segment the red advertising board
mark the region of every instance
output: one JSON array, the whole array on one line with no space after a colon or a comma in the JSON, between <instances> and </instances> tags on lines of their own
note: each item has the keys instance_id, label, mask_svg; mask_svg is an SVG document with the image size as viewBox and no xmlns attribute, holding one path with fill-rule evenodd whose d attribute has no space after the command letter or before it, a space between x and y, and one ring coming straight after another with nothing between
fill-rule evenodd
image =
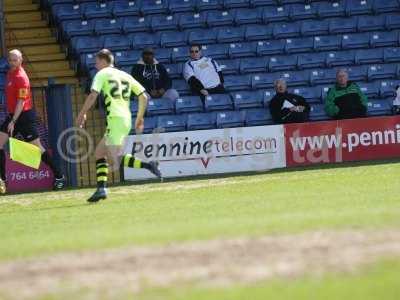
<instances>
[{"instance_id":1,"label":"red advertising board","mask_svg":"<svg viewBox=\"0 0 400 300\"><path fill-rule=\"evenodd\" d=\"M400 116L392 116L390 117L379 117L347 120L285 125L286 162L288 167L314 164L321 163L383 159L400 157Z\"/></svg>"}]
</instances>

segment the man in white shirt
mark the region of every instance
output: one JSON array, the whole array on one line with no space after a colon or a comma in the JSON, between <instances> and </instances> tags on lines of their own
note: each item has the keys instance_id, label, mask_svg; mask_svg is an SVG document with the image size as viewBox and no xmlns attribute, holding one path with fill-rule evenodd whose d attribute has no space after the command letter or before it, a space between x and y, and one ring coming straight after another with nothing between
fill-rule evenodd
<instances>
[{"instance_id":1,"label":"man in white shirt","mask_svg":"<svg viewBox=\"0 0 400 300\"><path fill-rule=\"evenodd\" d=\"M200 95L203 100L207 96L210 94L226 93L223 85L224 81L221 69L219 65L211 58L207 57L202 57L201 49L201 45L192 45L190 48L190 55L191 59L185 63L183 73L184 78L188 83L191 88L193 94Z\"/></svg>"}]
</instances>

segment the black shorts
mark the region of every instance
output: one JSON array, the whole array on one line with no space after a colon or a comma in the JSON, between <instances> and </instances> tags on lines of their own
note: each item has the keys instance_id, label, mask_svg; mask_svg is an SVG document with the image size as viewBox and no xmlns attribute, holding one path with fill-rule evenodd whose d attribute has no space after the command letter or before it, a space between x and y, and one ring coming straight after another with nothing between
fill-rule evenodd
<instances>
[{"instance_id":1,"label":"black shorts","mask_svg":"<svg viewBox=\"0 0 400 300\"><path fill-rule=\"evenodd\" d=\"M14 129L14 136L20 134L26 142L30 142L38 138L39 136L36 125L36 114L34 110L29 110L21 113L15 124ZM1 132L8 133L8 126L14 116L11 113L5 120L1 126Z\"/></svg>"}]
</instances>

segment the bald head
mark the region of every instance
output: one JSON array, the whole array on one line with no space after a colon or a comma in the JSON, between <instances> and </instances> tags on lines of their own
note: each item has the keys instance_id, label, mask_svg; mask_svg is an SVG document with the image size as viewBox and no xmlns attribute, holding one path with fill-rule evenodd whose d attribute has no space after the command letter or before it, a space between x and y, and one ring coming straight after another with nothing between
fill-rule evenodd
<instances>
[{"instance_id":1,"label":"bald head","mask_svg":"<svg viewBox=\"0 0 400 300\"><path fill-rule=\"evenodd\" d=\"M15 69L21 66L23 61L23 59L21 51L17 49L14 49L10 51L8 57L8 61L11 68L11 69Z\"/></svg>"}]
</instances>

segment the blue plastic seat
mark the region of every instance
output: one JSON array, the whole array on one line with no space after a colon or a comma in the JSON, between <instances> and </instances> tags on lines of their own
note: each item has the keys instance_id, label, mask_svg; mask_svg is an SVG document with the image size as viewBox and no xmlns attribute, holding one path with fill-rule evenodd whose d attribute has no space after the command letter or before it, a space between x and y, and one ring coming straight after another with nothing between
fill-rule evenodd
<instances>
[{"instance_id":1,"label":"blue plastic seat","mask_svg":"<svg viewBox=\"0 0 400 300\"><path fill-rule=\"evenodd\" d=\"M354 81L366 81L368 77L368 66L366 65L362 65L360 66L352 66L347 68L348 76L349 76L349 80Z\"/></svg>"},{"instance_id":2,"label":"blue plastic seat","mask_svg":"<svg viewBox=\"0 0 400 300\"><path fill-rule=\"evenodd\" d=\"M399 29L400 27L400 15L398 14L392 14L390 15L386 15L386 20L385 25L387 29L391 30L395 29Z\"/></svg>"},{"instance_id":3,"label":"blue plastic seat","mask_svg":"<svg viewBox=\"0 0 400 300\"><path fill-rule=\"evenodd\" d=\"M272 38L272 26L263 25L259 24L250 24L245 26L245 39L249 41L262 40L264 40Z\"/></svg>"},{"instance_id":4,"label":"blue plastic seat","mask_svg":"<svg viewBox=\"0 0 400 300\"><path fill-rule=\"evenodd\" d=\"M151 27L153 31L172 30L177 30L178 26L178 17L174 15L166 15L168 16L162 15L156 15L151 17Z\"/></svg>"},{"instance_id":5,"label":"blue plastic seat","mask_svg":"<svg viewBox=\"0 0 400 300\"><path fill-rule=\"evenodd\" d=\"M291 6L290 13L290 18L293 20L301 20L315 18L317 17L317 12L316 5L312 3L308 4L294 4Z\"/></svg>"},{"instance_id":6,"label":"blue plastic seat","mask_svg":"<svg viewBox=\"0 0 400 300\"><path fill-rule=\"evenodd\" d=\"M204 56L208 56L213 58L216 59L224 59L228 58L229 54L229 50L228 45L224 44L213 44L209 45L203 45L202 48L202 52Z\"/></svg>"},{"instance_id":7,"label":"blue plastic seat","mask_svg":"<svg viewBox=\"0 0 400 300\"><path fill-rule=\"evenodd\" d=\"M273 27L273 36L276 38L285 38L298 37L300 34L300 24L296 23L278 23L280 24L275 24Z\"/></svg>"},{"instance_id":8,"label":"blue plastic seat","mask_svg":"<svg viewBox=\"0 0 400 300\"><path fill-rule=\"evenodd\" d=\"M399 43L398 39L399 35L399 31L384 31L382 32L378 32L370 33L370 45L373 47L386 47L397 46Z\"/></svg>"},{"instance_id":9,"label":"blue plastic seat","mask_svg":"<svg viewBox=\"0 0 400 300\"><path fill-rule=\"evenodd\" d=\"M150 99L148 102L147 111L147 115L150 116L172 114L174 113L174 104L170 99L166 98L159 98L157 99Z\"/></svg>"},{"instance_id":10,"label":"blue plastic seat","mask_svg":"<svg viewBox=\"0 0 400 300\"><path fill-rule=\"evenodd\" d=\"M204 103L205 109L205 110L209 112L210 111L233 110L233 104L229 94L213 94L206 96Z\"/></svg>"},{"instance_id":11,"label":"blue plastic seat","mask_svg":"<svg viewBox=\"0 0 400 300\"><path fill-rule=\"evenodd\" d=\"M286 44L284 40L272 40L270 41L259 41L257 44L257 55L261 56L274 55L283 53Z\"/></svg>"},{"instance_id":12,"label":"blue plastic seat","mask_svg":"<svg viewBox=\"0 0 400 300\"><path fill-rule=\"evenodd\" d=\"M262 10L256 9L237 9L235 15L235 23L240 25L241 24L261 24L263 20L262 19Z\"/></svg>"},{"instance_id":13,"label":"blue plastic seat","mask_svg":"<svg viewBox=\"0 0 400 300\"><path fill-rule=\"evenodd\" d=\"M369 44L369 33L357 33L355 34L344 34L342 37L342 48L345 49L367 48L368 48Z\"/></svg>"},{"instance_id":14,"label":"blue plastic seat","mask_svg":"<svg viewBox=\"0 0 400 300\"><path fill-rule=\"evenodd\" d=\"M123 30L126 33L130 33L143 32L150 31L150 18L148 17L126 17L121 19Z\"/></svg>"},{"instance_id":15,"label":"blue plastic seat","mask_svg":"<svg viewBox=\"0 0 400 300\"><path fill-rule=\"evenodd\" d=\"M178 64L165 64L166 71L167 71L170 77L170 78L174 79L178 79L182 77L182 75L183 67L181 63L176 63Z\"/></svg>"},{"instance_id":16,"label":"blue plastic seat","mask_svg":"<svg viewBox=\"0 0 400 300\"><path fill-rule=\"evenodd\" d=\"M265 6L272 5L276 5L276 1L274 0L250 0L250 6L255 7Z\"/></svg>"},{"instance_id":17,"label":"blue plastic seat","mask_svg":"<svg viewBox=\"0 0 400 300\"><path fill-rule=\"evenodd\" d=\"M246 57L255 56L255 55L257 51L257 45L253 42L248 42L244 43L233 43L229 45L229 55L231 58L235 58Z\"/></svg>"},{"instance_id":18,"label":"blue plastic seat","mask_svg":"<svg viewBox=\"0 0 400 300\"><path fill-rule=\"evenodd\" d=\"M168 9L168 1L164 0L144 0L146 1L142 1L140 10L143 15L156 14L163 14L167 13Z\"/></svg>"},{"instance_id":19,"label":"blue plastic seat","mask_svg":"<svg viewBox=\"0 0 400 300\"><path fill-rule=\"evenodd\" d=\"M400 62L400 48L396 47L398 48L384 48L384 54L383 52L384 58L384 62L387 63L396 62Z\"/></svg>"},{"instance_id":20,"label":"blue plastic seat","mask_svg":"<svg viewBox=\"0 0 400 300\"><path fill-rule=\"evenodd\" d=\"M224 78L224 86L228 91L245 90L250 88L251 86L251 78L247 75L229 75Z\"/></svg>"},{"instance_id":21,"label":"blue plastic seat","mask_svg":"<svg viewBox=\"0 0 400 300\"><path fill-rule=\"evenodd\" d=\"M352 33L357 31L357 17L352 17L354 18L339 18L331 19L329 22L329 29L330 33L335 34L342 33L340 34L348 33Z\"/></svg>"},{"instance_id":22,"label":"blue plastic seat","mask_svg":"<svg viewBox=\"0 0 400 300\"><path fill-rule=\"evenodd\" d=\"M203 104L199 96L187 96L176 99L175 105L177 115L178 114L186 113L190 113L203 112Z\"/></svg>"},{"instance_id":23,"label":"blue plastic seat","mask_svg":"<svg viewBox=\"0 0 400 300\"><path fill-rule=\"evenodd\" d=\"M223 6L228 9L239 8L245 8L249 7L249 0L224 0L223 2Z\"/></svg>"},{"instance_id":24,"label":"blue plastic seat","mask_svg":"<svg viewBox=\"0 0 400 300\"><path fill-rule=\"evenodd\" d=\"M190 130L199 130L214 129L216 125L216 117L215 113L192 113L194 114L189 114L187 118L187 129Z\"/></svg>"},{"instance_id":25,"label":"blue plastic seat","mask_svg":"<svg viewBox=\"0 0 400 300\"><path fill-rule=\"evenodd\" d=\"M373 0L364 0L366 1L358 0L347 0L346 5L346 13L349 15L356 15L371 14L372 12L372 4Z\"/></svg>"},{"instance_id":26,"label":"blue plastic seat","mask_svg":"<svg viewBox=\"0 0 400 300\"><path fill-rule=\"evenodd\" d=\"M190 31L188 38L189 43L192 44L196 43L199 44L211 44L216 42L217 38L217 32L213 30L207 29L195 29Z\"/></svg>"},{"instance_id":27,"label":"blue plastic seat","mask_svg":"<svg viewBox=\"0 0 400 300\"><path fill-rule=\"evenodd\" d=\"M129 1L124 0L120 1L116 1L114 2L113 11L112 11L114 16L118 17L131 16L138 16L140 12L140 1Z\"/></svg>"},{"instance_id":28,"label":"blue plastic seat","mask_svg":"<svg viewBox=\"0 0 400 300\"><path fill-rule=\"evenodd\" d=\"M381 100L369 100L367 106L367 112L368 116L380 116L391 115L392 113L392 105L390 101L391 100L385 100L379 99Z\"/></svg>"},{"instance_id":29,"label":"blue plastic seat","mask_svg":"<svg viewBox=\"0 0 400 300\"><path fill-rule=\"evenodd\" d=\"M159 40L160 36L156 34L148 33L133 33L135 34L130 34L129 37L133 42L133 47L137 49L142 49L148 47L152 47L156 48L159 44Z\"/></svg>"},{"instance_id":30,"label":"blue plastic seat","mask_svg":"<svg viewBox=\"0 0 400 300\"><path fill-rule=\"evenodd\" d=\"M172 87L177 90L180 95L183 96L191 94L191 92L187 82L186 81L182 79L177 79L179 80L173 80Z\"/></svg>"},{"instance_id":31,"label":"blue plastic seat","mask_svg":"<svg viewBox=\"0 0 400 300\"><path fill-rule=\"evenodd\" d=\"M172 13L192 12L193 10L194 12L195 4L196 0L169 0L168 10Z\"/></svg>"},{"instance_id":32,"label":"blue plastic seat","mask_svg":"<svg viewBox=\"0 0 400 300\"><path fill-rule=\"evenodd\" d=\"M329 118L325 111L324 106L325 105L319 104L312 104L310 107L310 113L309 117L311 121L319 121L328 120Z\"/></svg>"},{"instance_id":33,"label":"blue plastic seat","mask_svg":"<svg viewBox=\"0 0 400 300\"><path fill-rule=\"evenodd\" d=\"M97 20L96 20L94 29L96 34L100 35L105 34L117 34L121 33L122 29L122 22L120 18L119 20L113 19L99 19Z\"/></svg>"},{"instance_id":34,"label":"blue plastic seat","mask_svg":"<svg viewBox=\"0 0 400 300\"><path fill-rule=\"evenodd\" d=\"M271 115L269 111L269 109L261 108L263 109L250 109L246 110L245 118L245 122L246 126L258 126L269 125L273 123Z\"/></svg>"},{"instance_id":35,"label":"blue plastic seat","mask_svg":"<svg viewBox=\"0 0 400 300\"><path fill-rule=\"evenodd\" d=\"M299 54L297 57L297 66L299 69L316 68L321 68L325 67L325 62L326 60L325 53L305 53L303 54Z\"/></svg>"},{"instance_id":36,"label":"blue plastic seat","mask_svg":"<svg viewBox=\"0 0 400 300\"><path fill-rule=\"evenodd\" d=\"M82 19L83 14L82 11L81 5L77 4L61 4L59 5L54 5L52 8L53 16L55 16L55 19L59 22L67 20Z\"/></svg>"},{"instance_id":37,"label":"blue plastic seat","mask_svg":"<svg viewBox=\"0 0 400 300\"><path fill-rule=\"evenodd\" d=\"M355 54L355 60L356 64L365 64L382 63L384 59L383 55L383 51L382 47L377 49L365 49L357 50Z\"/></svg>"},{"instance_id":38,"label":"blue plastic seat","mask_svg":"<svg viewBox=\"0 0 400 300\"><path fill-rule=\"evenodd\" d=\"M307 102L310 103L321 103L321 91L320 87L297 87L293 89L293 93L297 95L299 95L306 99Z\"/></svg>"},{"instance_id":39,"label":"blue plastic seat","mask_svg":"<svg viewBox=\"0 0 400 300\"><path fill-rule=\"evenodd\" d=\"M252 73L263 72L267 71L268 59L265 57L253 57L249 58L242 58L240 61L240 72L243 73Z\"/></svg>"},{"instance_id":40,"label":"blue plastic seat","mask_svg":"<svg viewBox=\"0 0 400 300\"><path fill-rule=\"evenodd\" d=\"M90 37L84 36L86 37L76 37L71 40L71 44L76 54L87 53L94 53L98 51L103 48L103 42L102 38L93 36L88 36Z\"/></svg>"},{"instance_id":41,"label":"blue plastic seat","mask_svg":"<svg viewBox=\"0 0 400 300\"><path fill-rule=\"evenodd\" d=\"M389 79L395 79L397 76L397 65L395 64L384 64L380 65L375 65L369 66L368 71L368 80Z\"/></svg>"},{"instance_id":42,"label":"blue plastic seat","mask_svg":"<svg viewBox=\"0 0 400 300\"><path fill-rule=\"evenodd\" d=\"M297 56L295 55L290 55L288 56L271 56L269 59L268 69L272 72L279 71L293 70L296 69L297 63Z\"/></svg>"},{"instance_id":43,"label":"blue plastic seat","mask_svg":"<svg viewBox=\"0 0 400 300\"><path fill-rule=\"evenodd\" d=\"M157 119L157 129L161 132L172 132L185 131L186 129L186 117L181 115L162 115L164 116L159 116Z\"/></svg>"},{"instance_id":44,"label":"blue plastic seat","mask_svg":"<svg viewBox=\"0 0 400 300\"><path fill-rule=\"evenodd\" d=\"M157 127L157 117L146 117L144 121L144 128L143 132L144 134L148 134L153 133L153 132ZM134 120L133 121L134 123Z\"/></svg>"},{"instance_id":45,"label":"blue plastic seat","mask_svg":"<svg viewBox=\"0 0 400 300\"><path fill-rule=\"evenodd\" d=\"M135 50L129 50L127 51L119 51L114 53L115 55L115 61L117 66L121 67L123 66L132 67L132 65L137 63L137 62L141 56L141 51Z\"/></svg>"},{"instance_id":46,"label":"blue plastic seat","mask_svg":"<svg viewBox=\"0 0 400 300\"><path fill-rule=\"evenodd\" d=\"M263 98L260 92L261 91L238 91L230 94L233 100L235 110L247 109L252 108L262 108L263 106Z\"/></svg>"},{"instance_id":47,"label":"blue plastic seat","mask_svg":"<svg viewBox=\"0 0 400 300\"><path fill-rule=\"evenodd\" d=\"M265 23L278 22L285 22L289 21L290 7L286 6L277 6L279 7L273 6L268 6L264 8L263 13L263 19Z\"/></svg>"},{"instance_id":48,"label":"blue plastic seat","mask_svg":"<svg viewBox=\"0 0 400 300\"><path fill-rule=\"evenodd\" d=\"M84 71L89 72L90 72L90 70L95 68L95 64L96 62L95 58L95 54L89 53L84 53L86 54L82 54L81 57L80 61L82 66L84 67Z\"/></svg>"},{"instance_id":49,"label":"blue plastic seat","mask_svg":"<svg viewBox=\"0 0 400 300\"><path fill-rule=\"evenodd\" d=\"M174 47L172 50L171 58L173 62L186 62L189 58L189 47Z\"/></svg>"},{"instance_id":50,"label":"blue plastic seat","mask_svg":"<svg viewBox=\"0 0 400 300\"><path fill-rule=\"evenodd\" d=\"M94 23L93 21L71 20L72 21L67 21L63 22L64 33L67 38L69 39L75 36L80 36L91 35L94 31Z\"/></svg>"},{"instance_id":51,"label":"blue plastic seat","mask_svg":"<svg viewBox=\"0 0 400 300\"><path fill-rule=\"evenodd\" d=\"M301 23L301 34L304 36L309 36L324 35L329 33L329 24L328 22L324 20L320 21L310 20L306 20Z\"/></svg>"},{"instance_id":52,"label":"blue plastic seat","mask_svg":"<svg viewBox=\"0 0 400 300\"><path fill-rule=\"evenodd\" d=\"M171 61L171 57L172 49L170 48L160 48L156 50L155 55L156 58L159 62L164 63L170 63Z\"/></svg>"},{"instance_id":53,"label":"blue plastic seat","mask_svg":"<svg viewBox=\"0 0 400 300\"><path fill-rule=\"evenodd\" d=\"M243 127L245 123L245 114L239 111L222 111L224 112L219 112L217 113L216 122L217 128L228 128Z\"/></svg>"},{"instance_id":54,"label":"blue plastic seat","mask_svg":"<svg viewBox=\"0 0 400 300\"><path fill-rule=\"evenodd\" d=\"M252 89L261 89L265 88L269 89L274 87L274 81L279 78L279 74L275 73L259 73L261 74L256 74L251 77L251 81Z\"/></svg>"},{"instance_id":55,"label":"blue plastic seat","mask_svg":"<svg viewBox=\"0 0 400 300\"><path fill-rule=\"evenodd\" d=\"M321 2L318 6L317 13L320 18L337 17L345 16L346 12L346 7L344 3L344 1L334 1L332 2Z\"/></svg>"},{"instance_id":56,"label":"blue plastic seat","mask_svg":"<svg viewBox=\"0 0 400 300\"><path fill-rule=\"evenodd\" d=\"M329 51L340 50L341 46L341 36L336 35L330 36L318 36L314 37L314 49L317 51Z\"/></svg>"},{"instance_id":57,"label":"blue plastic seat","mask_svg":"<svg viewBox=\"0 0 400 300\"><path fill-rule=\"evenodd\" d=\"M379 86L377 82L371 82L367 83L363 82L359 82L358 85L360 89L368 98L369 99L374 99L379 98L380 94Z\"/></svg>"},{"instance_id":58,"label":"blue plastic seat","mask_svg":"<svg viewBox=\"0 0 400 300\"><path fill-rule=\"evenodd\" d=\"M380 88L380 96L383 98L392 98L396 97L396 89L399 85L400 87L400 80L381 80L380 83L379 90Z\"/></svg>"},{"instance_id":59,"label":"blue plastic seat","mask_svg":"<svg viewBox=\"0 0 400 300\"><path fill-rule=\"evenodd\" d=\"M0 73L5 73L9 70L9 66L8 61L6 58L0 58Z\"/></svg>"},{"instance_id":60,"label":"blue plastic seat","mask_svg":"<svg viewBox=\"0 0 400 300\"><path fill-rule=\"evenodd\" d=\"M240 60L238 59L227 59L223 60L217 61L224 75L231 75L238 74L240 70Z\"/></svg>"},{"instance_id":61,"label":"blue plastic seat","mask_svg":"<svg viewBox=\"0 0 400 300\"><path fill-rule=\"evenodd\" d=\"M200 28L206 27L206 13L195 13L191 12L189 13L185 13L180 15L179 20L179 26L181 29Z\"/></svg>"},{"instance_id":62,"label":"blue plastic seat","mask_svg":"<svg viewBox=\"0 0 400 300\"><path fill-rule=\"evenodd\" d=\"M120 34L117 34L113 35L108 35L104 37L104 45L103 47L112 51L120 51L129 50L131 47L131 42L130 40L126 38L126 36Z\"/></svg>"},{"instance_id":63,"label":"blue plastic seat","mask_svg":"<svg viewBox=\"0 0 400 300\"><path fill-rule=\"evenodd\" d=\"M385 21L385 16L382 15L378 16L359 16L358 18L358 22L357 27L359 32L365 32L379 30L383 30L385 29L385 25L386 19Z\"/></svg>"},{"instance_id":64,"label":"blue plastic seat","mask_svg":"<svg viewBox=\"0 0 400 300\"><path fill-rule=\"evenodd\" d=\"M308 70L305 70L301 71L286 71L276 74L277 77L284 79L289 87L310 85L309 84L309 79L310 75Z\"/></svg>"},{"instance_id":65,"label":"blue plastic seat","mask_svg":"<svg viewBox=\"0 0 400 300\"><path fill-rule=\"evenodd\" d=\"M184 33L175 31L168 31L166 32L162 32L160 35L160 41L161 47L175 47L182 46L186 45L186 36Z\"/></svg>"},{"instance_id":66,"label":"blue plastic seat","mask_svg":"<svg viewBox=\"0 0 400 300\"><path fill-rule=\"evenodd\" d=\"M111 1L110 3L106 2L99 3L95 2L90 2L82 5L82 10L84 14L84 15L87 19L100 18L111 18L112 16L112 8L113 4Z\"/></svg>"},{"instance_id":67,"label":"blue plastic seat","mask_svg":"<svg viewBox=\"0 0 400 300\"><path fill-rule=\"evenodd\" d=\"M373 7L374 12L377 13L378 13L399 12L400 8L400 5L398 1L396 0L383 0L385 1L379 0L374 0Z\"/></svg>"},{"instance_id":68,"label":"blue plastic seat","mask_svg":"<svg viewBox=\"0 0 400 300\"><path fill-rule=\"evenodd\" d=\"M217 36L217 41L220 43L242 42L245 38L245 28L243 27L230 27L226 28L222 28L218 29Z\"/></svg>"},{"instance_id":69,"label":"blue plastic seat","mask_svg":"<svg viewBox=\"0 0 400 300\"><path fill-rule=\"evenodd\" d=\"M293 53L310 52L313 50L314 46L314 39L311 37L303 37L305 38L287 39L286 42L285 51L288 53Z\"/></svg>"},{"instance_id":70,"label":"blue plastic seat","mask_svg":"<svg viewBox=\"0 0 400 300\"><path fill-rule=\"evenodd\" d=\"M336 70L332 69L315 69L310 72L310 83L313 85L332 84L336 81Z\"/></svg>"},{"instance_id":71,"label":"blue plastic seat","mask_svg":"<svg viewBox=\"0 0 400 300\"><path fill-rule=\"evenodd\" d=\"M223 5L223 1L221 0L197 0L196 7L199 11L208 10L218 10L222 9Z\"/></svg>"},{"instance_id":72,"label":"blue plastic seat","mask_svg":"<svg viewBox=\"0 0 400 300\"><path fill-rule=\"evenodd\" d=\"M262 101L264 105L264 107L268 107L270 102L276 93L276 91L275 90L271 88L272 89L262 90L261 91Z\"/></svg>"},{"instance_id":73,"label":"blue plastic seat","mask_svg":"<svg viewBox=\"0 0 400 300\"><path fill-rule=\"evenodd\" d=\"M209 27L218 26L228 25L232 25L234 21L234 16L231 12L227 11L223 11L216 10L212 11L208 11L207 14L207 21L206 21Z\"/></svg>"},{"instance_id":74,"label":"blue plastic seat","mask_svg":"<svg viewBox=\"0 0 400 300\"><path fill-rule=\"evenodd\" d=\"M326 63L327 67L344 66L346 66L354 64L355 60L355 52L352 50L348 51L342 51L330 52L326 54Z\"/></svg>"}]
</instances>

